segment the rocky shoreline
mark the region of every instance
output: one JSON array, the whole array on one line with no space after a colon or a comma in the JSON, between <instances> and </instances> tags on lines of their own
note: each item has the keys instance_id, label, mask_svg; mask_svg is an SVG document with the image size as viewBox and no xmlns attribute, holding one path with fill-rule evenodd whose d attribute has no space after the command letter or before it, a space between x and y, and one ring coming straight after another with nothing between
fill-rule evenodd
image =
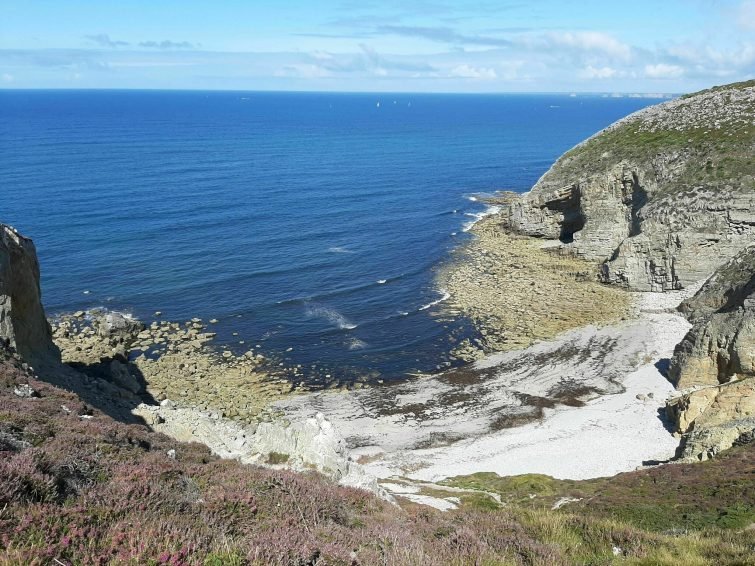
<instances>
[{"instance_id":1,"label":"rocky shoreline","mask_svg":"<svg viewBox=\"0 0 755 566\"><path fill-rule=\"evenodd\" d=\"M249 424L272 418L264 411L269 403L304 387L291 381L289 376L298 374L299 369L282 367L274 360L269 360L257 350L250 349L241 355L234 354L229 349L213 347L214 333L210 331L211 326L197 318L184 322L155 321L147 325L122 313L95 310L59 316L51 320L52 338L61 353L62 361L87 375L104 378L136 395L144 395L159 402L165 399Z\"/></svg>"},{"instance_id":2,"label":"rocky shoreline","mask_svg":"<svg viewBox=\"0 0 755 566\"><path fill-rule=\"evenodd\" d=\"M537 471L564 478L598 477L673 458L704 460L755 437L755 268L752 175L740 176L754 134L743 126L711 146L709 137L695 138L696 131L663 131L658 115L686 113L700 105L711 120L719 109L727 118L720 91L709 91L634 115L562 156L526 195L501 195L499 211L473 226L474 237L438 275L450 299L438 307L441 315L463 316L475 323L480 335L454 350L458 358L476 363L441 373L350 391L307 391L290 376L301 376L300 368L287 368L253 348L241 355L213 347L211 327L196 318L182 323L156 320L146 326L118 312L82 312L47 321L41 306L38 263L32 242L1 224L0 254L9 260L0 264L0 337L51 383L76 392L83 401L124 422L143 422L180 440L203 442L219 455L259 464L319 470L332 478L386 495L375 481L437 481L450 475L488 471L509 474ZM733 85L738 105L755 103L755 84ZM646 118L653 117L652 143L643 137ZM617 133L635 137L628 154ZM686 141L683 151L678 148L680 132ZM655 143L662 138L665 144L660 154Z\"/></svg>"},{"instance_id":3,"label":"rocky shoreline","mask_svg":"<svg viewBox=\"0 0 755 566\"><path fill-rule=\"evenodd\" d=\"M475 238L454 253L454 258L439 272L438 285L451 295L442 307L446 313L469 318L480 333L480 338L467 340L454 350L454 356L467 361L477 360L488 354L525 348L536 342L550 339L566 331L589 325L602 325L628 319L631 315L632 295L619 288L602 284L597 280L598 264L558 252L553 242L514 234L501 228L501 216L494 214L479 220L469 231Z\"/></svg>"}]
</instances>

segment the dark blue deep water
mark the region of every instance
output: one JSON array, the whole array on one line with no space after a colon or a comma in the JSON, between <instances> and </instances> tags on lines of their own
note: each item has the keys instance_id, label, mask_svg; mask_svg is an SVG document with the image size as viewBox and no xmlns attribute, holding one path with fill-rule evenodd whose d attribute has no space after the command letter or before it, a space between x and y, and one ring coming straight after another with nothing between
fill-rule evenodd
<instances>
[{"instance_id":1,"label":"dark blue deep water","mask_svg":"<svg viewBox=\"0 0 755 566\"><path fill-rule=\"evenodd\" d=\"M0 91L0 218L34 239L41 260L43 297L49 314L99 306L129 311L146 320L158 309L165 319L216 318L219 343L245 342L313 370L311 374L397 376L413 370L431 370L441 361L461 323L435 317L433 308L421 308L441 297L432 272L465 237L462 228L485 207L468 197L501 189L526 191L564 150L617 119L657 100L547 95L452 95L93 91Z\"/></svg>"}]
</instances>

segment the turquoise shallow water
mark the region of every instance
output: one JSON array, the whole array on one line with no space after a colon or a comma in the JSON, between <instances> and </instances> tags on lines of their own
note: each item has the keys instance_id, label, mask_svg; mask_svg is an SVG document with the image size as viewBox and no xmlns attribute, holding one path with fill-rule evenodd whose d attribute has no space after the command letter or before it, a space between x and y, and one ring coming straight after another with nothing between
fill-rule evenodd
<instances>
[{"instance_id":1,"label":"turquoise shallow water","mask_svg":"<svg viewBox=\"0 0 755 566\"><path fill-rule=\"evenodd\" d=\"M93 91L0 91L0 176L2 180L1 219L35 239L41 261L43 297L49 313L103 306L131 312L147 320L158 309L165 319L217 318L218 342L256 344L288 361L310 368L309 376L379 375L388 379L416 370L429 371L444 360L452 342L471 332L462 321L439 319L428 305L443 296L433 283L433 269L466 237L462 229L485 208L471 197L501 189L526 191L562 152L599 129L656 100L552 95L452 95Z\"/></svg>"}]
</instances>

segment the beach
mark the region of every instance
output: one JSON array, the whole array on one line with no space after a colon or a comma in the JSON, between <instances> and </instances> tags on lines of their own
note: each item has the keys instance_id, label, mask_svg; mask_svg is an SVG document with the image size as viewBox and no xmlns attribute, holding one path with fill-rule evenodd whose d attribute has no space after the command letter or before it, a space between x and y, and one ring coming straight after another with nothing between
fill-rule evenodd
<instances>
[{"instance_id":1,"label":"beach","mask_svg":"<svg viewBox=\"0 0 755 566\"><path fill-rule=\"evenodd\" d=\"M459 305L475 305L476 312L506 313L504 304L514 309L480 329L505 341L507 351L477 355L480 359L459 369L355 391L310 393L277 401L271 407L293 423L321 412L345 439L353 457L389 489L398 481L396 496L406 496L407 483L438 482L451 477L485 471L505 475L540 473L563 479L584 479L607 476L670 460L679 444L664 416L665 401L675 390L664 375L675 345L681 340L691 325L674 309L697 289L666 293L631 293L595 282L573 270L587 263L543 250L543 242L494 232L495 217L488 217L473 227L474 234L482 233L460 257L476 257L475 263L462 262L441 276L463 282L462 275L481 269L492 275L487 285L474 285L475 296L462 296L464 285L449 285L449 307L459 309ZM522 250L540 250L542 255L513 275L507 268L512 261L520 261ZM487 265L478 258L485 257L484 247L511 238L517 245L498 247L498 257ZM555 285L565 293L580 293L579 297L555 296L548 300L536 291ZM538 270L539 278L531 295L522 289L532 281L526 269ZM500 326L501 319L512 325L527 320L526 332L519 335L512 333L523 326ZM492 307L485 299L486 290L494 294ZM511 283L515 291L502 299ZM501 344L491 340L485 346Z\"/></svg>"}]
</instances>

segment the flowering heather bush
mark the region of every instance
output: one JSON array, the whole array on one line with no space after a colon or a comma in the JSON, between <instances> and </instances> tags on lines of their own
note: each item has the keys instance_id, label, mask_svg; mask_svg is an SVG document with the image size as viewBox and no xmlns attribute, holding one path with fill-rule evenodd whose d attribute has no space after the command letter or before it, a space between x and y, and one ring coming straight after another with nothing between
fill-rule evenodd
<instances>
[{"instance_id":1,"label":"flowering heather bush","mask_svg":"<svg viewBox=\"0 0 755 566\"><path fill-rule=\"evenodd\" d=\"M247 466L215 458L202 445L178 443L139 425L124 425L86 406L76 396L33 379L8 360L0 360L0 564L39 565L55 564L252 565L454 565L611 563L614 545L622 549L624 563L675 564L678 559L689 563L746 564L751 556L745 533L732 533L727 539L671 537L648 533L620 524L547 511L509 509L460 511L445 514L423 507L398 508L360 490L339 487L321 477ZM19 398L12 393L17 383L28 383L39 393L39 398ZM166 452L176 450L175 460Z\"/></svg>"}]
</instances>

